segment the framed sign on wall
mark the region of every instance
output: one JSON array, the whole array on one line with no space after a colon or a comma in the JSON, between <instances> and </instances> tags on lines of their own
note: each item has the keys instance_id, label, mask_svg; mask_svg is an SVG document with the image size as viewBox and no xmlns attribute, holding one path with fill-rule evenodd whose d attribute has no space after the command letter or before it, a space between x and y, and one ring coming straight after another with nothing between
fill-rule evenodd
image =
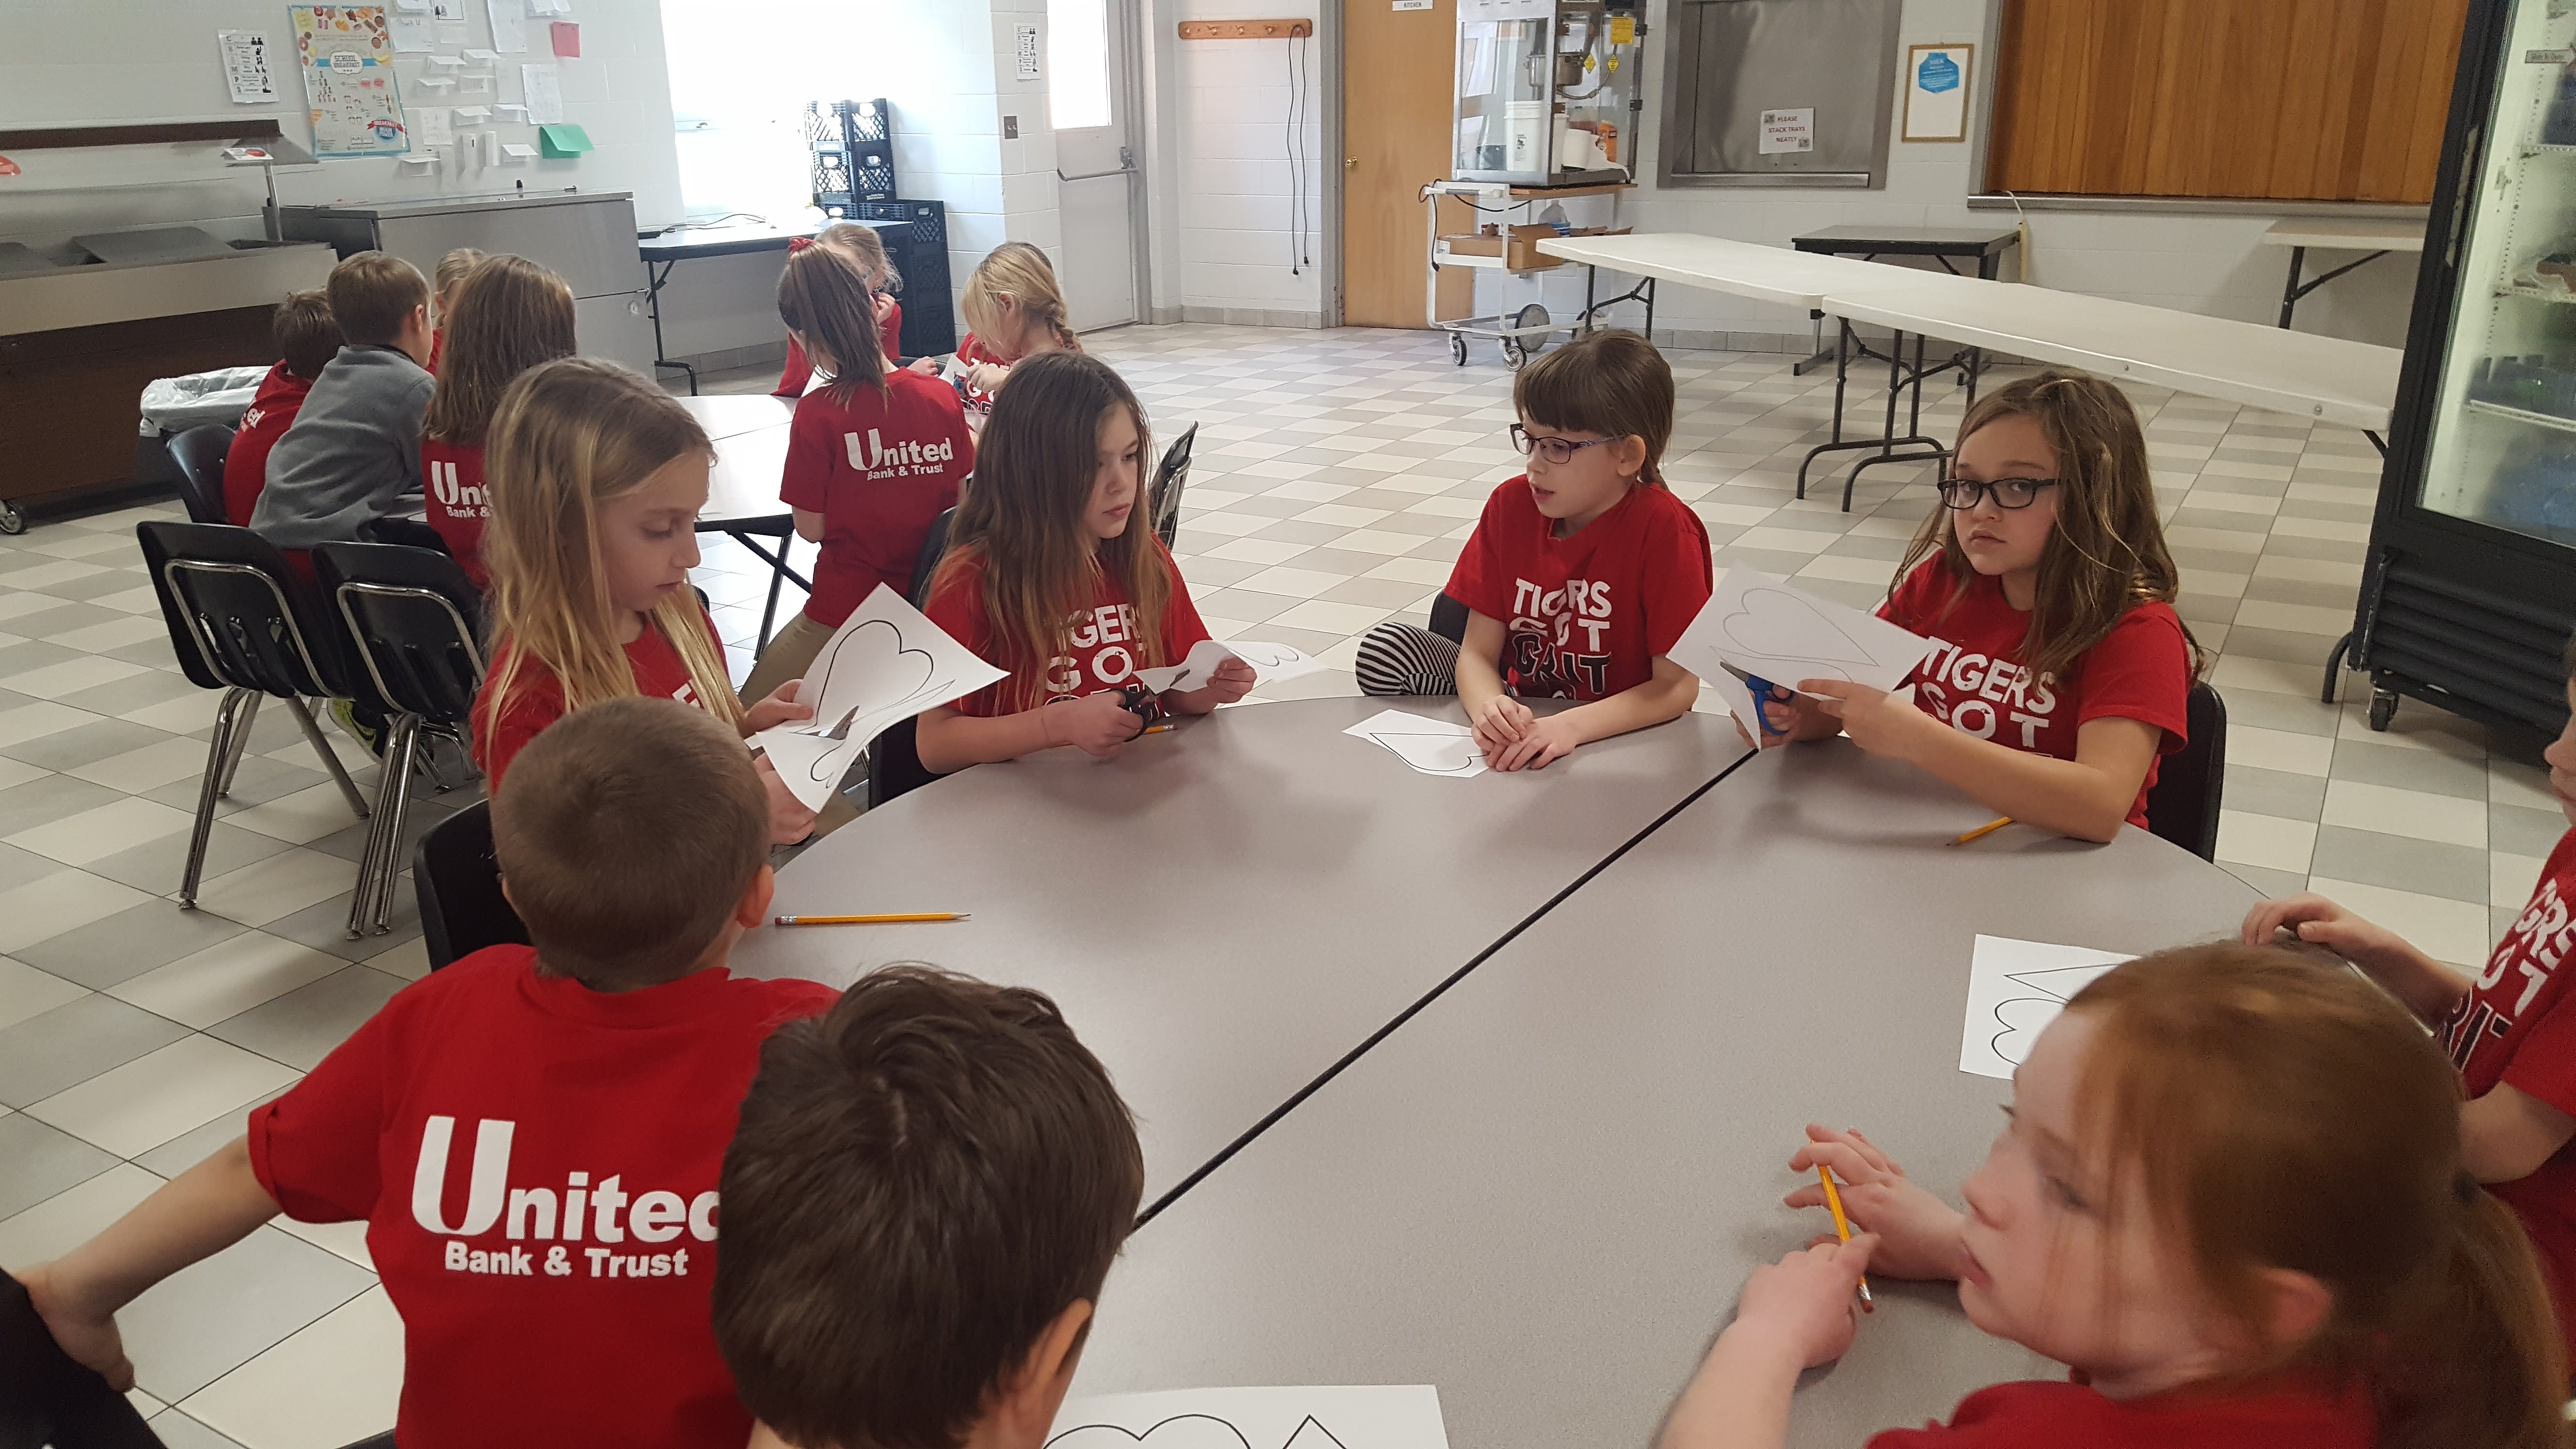
<instances>
[{"instance_id":1,"label":"framed sign on wall","mask_svg":"<svg viewBox=\"0 0 2576 1449\"><path fill-rule=\"evenodd\" d=\"M1967 137L1969 111L1968 102L1974 44L1957 43L1914 45L1908 49L1902 140L1906 142L1964 142Z\"/></svg>"}]
</instances>

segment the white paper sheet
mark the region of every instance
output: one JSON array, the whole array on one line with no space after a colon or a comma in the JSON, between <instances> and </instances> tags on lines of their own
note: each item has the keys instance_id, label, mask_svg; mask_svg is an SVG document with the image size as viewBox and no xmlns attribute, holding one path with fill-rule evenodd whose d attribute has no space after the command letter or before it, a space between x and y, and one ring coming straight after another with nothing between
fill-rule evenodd
<instances>
[{"instance_id":1,"label":"white paper sheet","mask_svg":"<svg viewBox=\"0 0 2576 1449\"><path fill-rule=\"evenodd\" d=\"M1814 596L1747 568L1731 568L1668 656L1706 682L1725 688L1726 664L1789 689L1807 678L1841 678L1885 690L1898 687L1931 647L1929 641L1873 615ZM1739 684L1728 694L1729 701L1744 692Z\"/></svg>"},{"instance_id":2,"label":"white paper sheet","mask_svg":"<svg viewBox=\"0 0 2576 1449\"><path fill-rule=\"evenodd\" d=\"M503 53L518 53L526 51L525 16L522 0L489 0L487 5L492 31L493 49Z\"/></svg>"},{"instance_id":3,"label":"white paper sheet","mask_svg":"<svg viewBox=\"0 0 2576 1449\"><path fill-rule=\"evenodd\" d=\"M432 9L431 0L393 0L395 7L400 10L427 14Z\"/></svg>"},{"instance_id":4,"label":"white paper sheet","mask_svg":"<svg viewBox=\"0 0 2576 1449\"><path fill-rule=\"evenodd\" d=\"M455 138L451 110L443 107L420 107L411 112L415 140L422 146L430 148L444 148L452 145Z\"/></svg>"},{"instance_id":5,"label":"white paper sheet","mask_svg":"<svg viewBox=\"0 0 2576 1449\"><path fill-rule=\"evenodd\" d=\"M1295 678L1323 667L1320 662L1288 646L1261 642L1222 642L1210 639L1198 642L1180 664L1136 670L1135 678L1157 692L1198 690L1210 682L1218 665L1233 658L1254 667L1259 683L1270 683Z\"/></svg>"},{"instance_id":6,"label":"white paper sheet","mask_svg":"<svg viewBox=\"0 0 2576 1449\"><path fill-rule=\"evenodd\" d=\"M430 17L425 14L393 14L388 17L389 31L395 50L399 53L417 53L431 50L434 43L434 27Z\"/></svg>"},{"instance_id":7,"label":"white paper sheet","mask_svg":"<svg viewBox=\"0 0 2576 1449\"><path fill-rule=\"evenodd\" d=\"M552 64L526 64L521 67L524 102L527 106L529 123L541 125L561 123L564 119L558 67Z\"/></svg>"},{"instance_id":8,"label":"white paper sheet","mask_svg":"<svg viewBox=\"0 0 2576 1449\"><path fill-rule=\"evenodd\" d=\"M881 583L825 644L806 673L796 698L815 704L815 717L762 732L751 743L767 752L793 793L810 808L819 808L861 750L883 729L905 716L963 697L1007 676L970 652Z\"/></svg>"},{"instance_id":9,"label":"white paper sheet","mask_svg":"<svg viewBox=\"0 0 2576 1449\"><path fill-rule=\"evenodd\" d=\"M535 159L537 155L537 147L522 143L503 143L502 154L505 159L504 164L517 165Z\"/></svg>"},{"instance_id":10,"label":"white paper sheet","mask_svg":"<svg viewBox=\"0 0 2576 1449\"><path fill-rule=\"evenodd\" d=\"M1400 757L1409 767L1426 774L1468 778L1485 773L1488 768L1468 726L1396 710L1389 709L1347 728L1343 733L1372 741Z\"/></svg>"},{"instance_id":11,"label":"white paper sheet","mask_svg":"<svg viewBox=\"0 0 2576 1449\"><path fill-rule=\"evenodd\" d=\"M224 65L230 101L237 104L275 104L278 100L267 35L263 32L218 31L219 51Z\"/></svg>"},{"instance_id":12,"label":"white paper sheet","mask_svg":"<svg viewBox=\"0 0 2576 1449\"><path fill-rule=\"evenodd\" d=\"M2068 1000L2101 973L2132 958L2123 953L1979 935L1974 940L1960 1060L1962 1072L2009 1080L2043 1029L2058 1015Z\"/></svg>"},{"instance_id":13,"label":"white paper sheet","mask_svg":"<svg viewBox=\"0 0 2576 1449\"><path fill-rule=\"evenodd\" d=\"M1436 1388L1428 1385L1215 1388L1105 1395L1070 1401L1059 1410L1046 1449L1448 1449Z\"/></svg>"}]
</instances>

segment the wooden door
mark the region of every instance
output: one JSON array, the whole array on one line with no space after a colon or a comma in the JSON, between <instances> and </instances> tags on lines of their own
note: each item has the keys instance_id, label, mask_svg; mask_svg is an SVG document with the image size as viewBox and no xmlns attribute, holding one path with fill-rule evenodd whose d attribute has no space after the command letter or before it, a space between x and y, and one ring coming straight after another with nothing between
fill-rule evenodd
<instances>
[{"instance_id":1,"label":"wooden door","mask_svg":"<svg viewBox=\"0 0 2576 1449\"><path fill-rule=\"evenodd\" d=\"M1425 328L1425 269L1429 266L1427 221L1419 193L1423 183L1450 175L1449 143L1456 34L1455 0L1434 0L1430 9L1396 9L1391 0L1349 0L1343 11L1343 320L1346 326ZM1438 306L1441 317L1463 316L1472 298L1472 272L1450 267L1440 275ZM1473 213L1462 203L1443 198L1440 203L1443 230L1466 230Z\"/></svg>"}]
</instances>

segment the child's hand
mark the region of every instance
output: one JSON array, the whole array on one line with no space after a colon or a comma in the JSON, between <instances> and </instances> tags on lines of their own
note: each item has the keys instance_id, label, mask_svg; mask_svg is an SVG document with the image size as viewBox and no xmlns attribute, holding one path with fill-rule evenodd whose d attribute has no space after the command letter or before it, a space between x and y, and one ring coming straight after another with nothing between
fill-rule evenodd
<instances>
[{"instance_id":1,"label":"child's hand","mask_svg":"<svg viewBox=\"0 0 2576 1449\"><path fill-rule=\"evenodd\" d=\"M770 802L772 827L771 842L773 846L799 843L813 833L816 817L788 788L767 755L754 757L754 765Z\"/></svg>"},{"instance_id":2,"label":"child's hand","mask_svg":"<svg viewBox=\"0 0 2576 1449\"><path fill-rule=\"evenodd\" d=\"M2241 930L2242 941L2250 945L2274 945L2277 932L2287 931L2302 942L2322 946L2355 963L2402 954L2408 944L2396 934L2361 917L2321 895L2304 893L2286 898L2261 902L2247 916Z\"/></svg>"},{"instance_id":3,"label":"child's hand","mask_svg":"<svg viewBox=\"0 0 2576 1449\"><path fill-rule=\"evenodd\" d=\"M1047 711L1047 739L1052 743L1070 743L1096 757L1114 756L1124 743L1137 737L1144 724L1136 714L1124 708L1119 693L1104 691L1072 700L1060 701L1041 707Z\"/></svg>"},{"instance_id":4,"label":"child's hand","mask_svg":"<svg viewBox=\"0 0 2576 1449\"><path fill-rule=\"evenodd\" d=\"M1499 755L1488 752L1488 764L1491 769L1505 772L1541 768L1569 754L1584 741L1576 724L1569 719L1569 712L1561 712L1542 719L1534 719L1524 730L1519 740L1506 746Z\"/></svg>"},{"instance_id":5,"label":"child's hand","mask_svg":"<svg viewBox=\"0 0 2576 1449\"><path fill-rule=\"evenodd\" d=\"M874 318L881 326L896 306L896 299L888 292L879 291L873 294L872 308Z\"/></svg>"},{"instance_id":6,"label":"child's hand","mask_svg":"<svg viewBox=\"0 0 2576 1449\"><path fill-rule=\"evenodd\" d=\"M966 375L968 385L971 389L988 394L998 391L1010 374L1009 365L994 363L982 363L974 366Z\"/></svg>"},{"instance_id":7,"label":"child's hand","mask_svg":"<svg viewBox=\"0 0 2576 1449\"><path fill-rule=\"evenodd\" d=\"M745 711L742 720L742 730L746 737L789 722L813 718L814 709L810 703L798 703L796 697L801 686L801 679L787 681L769 695Z\"/></svg>"},{"instance_id":8,"label":"child's hand","mask_svg":"<svg viewBox=\"0 0 2576 1449\"><path fill-rule=\"evenodd\" d=\"M1733 720L1739 737L1748 748L1759 749L1785 744L1798 737L1802 728L1823 717L1815 702L1775 684L1771 686L1769 694L1754 701L1769 729L1765 736L1757 738L1745 720Z\"/></svg>"},{"instance_id":9,"label":"child's hand","mask_svg":"<svg viewBox=\"0 0 2576 1449\"><path fill-rule=\"evenodd\" d=\"M1897 1278L1949 1280L1959 1276L1963 1215L1905 1176L1901 1167L1856 1130L1845 1132L1810 1124L1806 1130L1809 1140L1789 1159L1792 1170L1812 1175L1819 1163L1833 1170L1845 1210L1855 1229L1865 1229L1878 1239L1875 1267L1882 1275ZM1822 1184L1810 1182L1783 1199L1792 1208L1825 1208Z\"/></svg>"},{"instance_id":10,"label":"child's hand","mask_svg":"<svg viewBox=\"0 0 2576 1449\"><path fill-rule=\"evenodd\" d=\"M1503 750L1521 741L1535 720L1535 715L1523 702L1507 694L1499 694L1487 700L1483 706L1471 712L1470 723L1476 745L1490 762Z\"/></svg>"},{"instance_id":11,"label":"child's hand","mask_svg":"<svg viewBox=\"0 0 2576 1449\"><path fill-rule=\"evenodd\" d=\"M1903 758L1912 742L1927 728L1942 728L1936 720L1919 710L1907 696L1840 679L1810 679L1799 682L1798 691L1818 698L1800 701L1839 723L1843 731L1865 752Z\"/></svg>"},{"instance_id":12,"label":"child's hand","mask_svg":"<svg viewBox=\"0 0 2576 1449\"><path fill-rule=\"evenodd\" d=\"M936 357L922 357L914 360L909 366L910 371L927 375L936 375L940 370L940 359Z\"/></svg>"},{"instance_id":13,"label":"child's hand","mask_svg":"<svg viewBox=\"0 0 2576 1449\"><path fill-rule=\"evenodd\" d=\"M1240 659L1227 659L1220 662L1207 685L1191 693L1209 707L1237 702L1247 695L1258 682L1258 672L1247 662Z\"/></svg>"},{"instance_id":14,"label":"child's hand","mask_svg":"<svg viewBox=\"0 0 2576 1449\"><path fill-rule=\"evenodd\" d=\"M62 1350L76 1361L100 1374L120 1394L135 1387L135 1371L125 1352L113 1314L92 1313L70 1303L54 1281L53 1264L47 1262L14 1272L28 1293L34 1309Z\"/></svg>"},{"instance_id":15,"label":"child's hand","mask_svg":"<svg viewBox=\"0 0 2576 1449\"><path fill-rule=\"evenodd\" d=\"M1848 1350L1856 1333L1858 1314L1856 1291L1876 1245L1875 1237L1863 1233L1846 1242L1833 1242L1790 1253L1780 1263L1757 1268L1747 1281L1734 1323L1726 1331L1730 1336L1742 1333L1776 1344L1809 1369L1833 1362Z\"/></svg>"}]
</instances>

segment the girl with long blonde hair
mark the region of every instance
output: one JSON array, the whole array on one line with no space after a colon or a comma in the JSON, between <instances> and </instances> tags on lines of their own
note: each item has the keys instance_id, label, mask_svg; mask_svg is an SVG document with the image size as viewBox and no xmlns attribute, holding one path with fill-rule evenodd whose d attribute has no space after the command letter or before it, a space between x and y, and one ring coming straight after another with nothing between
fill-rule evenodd
<instances>
[{"instance_id":1,"label":"girl with long blonde hair","mask_svg":"<svg viewBox=\"0 0 2576 1449\"><path fill-rule=\"evenodd\" d=\"M1135 680L1136 670L1177 662L1209 635L1167 550L1155 534L1139 474L1149 443L1143 411L1131 390L1105 362L1064 351L1031 357L1016 369L984 432L975 479L959 504L925 612L953 638L1011 675L975 695L925 711L918 720L916 744L922 765L936 774L1071 743L1096 756L1113 755L1159 712L1202 714L1243 697L1255 680L1249 667L1230 659L1201 690L1149 696Z\"/></svg>"},{"instance_id":2,"label":"girl with long blonde hair","mask_svg":"<svg viewBox=\"0 0 2576 1449\"><path fill-rule=\"evenodd\" d=\"M1911 680L1914 698L1840 679L1800 680L1761 705L1769 720L1762 743L1846 734L1863 750L1910 760L2002 814L2042 830L2105 842L2125 823L2143 827L2159 758L2184 746L2189 694L2204 665L2201 650L2173 608L2178 576L2159 521L2142 430L2127 396L2102 379L2050 370L2004 387L1969 408L1934 508L1906 553L1881 616L1934 641Z\"/></svg>"},{"instance_id":3,"label":"girl with long blonde hair","mask_svg":"<svg viewBox=\"0 0 2576 1449\"><path fill-rule=\"evenodd\" d=\"M507 385L531 366L576 353L576 315L572 290L559 275L524 257L504 254L485 258L456 285L443 313L449 345L423 424L422 469L426 518L478 588L488 587L489 574L480 557L481 536L490 516L484 464L484 442L493 414Z\"/></svg>"},{"instance_id":4,"label":"girl with long blonde hair","mask_svg":"<svg viewBox=\"0 0 2576 1449\"><path fill-rule=\"evenodd\" d=\"M495 789L518 750L556 718L602 700L637 695L667 696L706 710L747 735L812 712L793 702L793 684L745 709L735 698L716 628L688 582L696 563L695 517L706 501L712 446L694 417L655 385L611 363L567 357L524 372L505 392L492 421L486 455L493 513L482 542L491 577L491 665L473 710L474 757ZM791 843L810 834L815 820L762 760L776 843Z\"/></svg>"},{"instance_id":5,"label":"girl with long blonde hair","mask_svg":"<svg viewBox=\"0 0 2576 1449\"><path fill-rule=\"evenodd\" d=\"M970 423L980 428L991 410L995 394L1021 360L1048 352L1081 350L1069 323L1067 305L1051 263L1042 250L1027 242L1005 242L975 267L962 292L959 307L969 329L946 372L963 400Z\"/></svg>"}]
</instances>

